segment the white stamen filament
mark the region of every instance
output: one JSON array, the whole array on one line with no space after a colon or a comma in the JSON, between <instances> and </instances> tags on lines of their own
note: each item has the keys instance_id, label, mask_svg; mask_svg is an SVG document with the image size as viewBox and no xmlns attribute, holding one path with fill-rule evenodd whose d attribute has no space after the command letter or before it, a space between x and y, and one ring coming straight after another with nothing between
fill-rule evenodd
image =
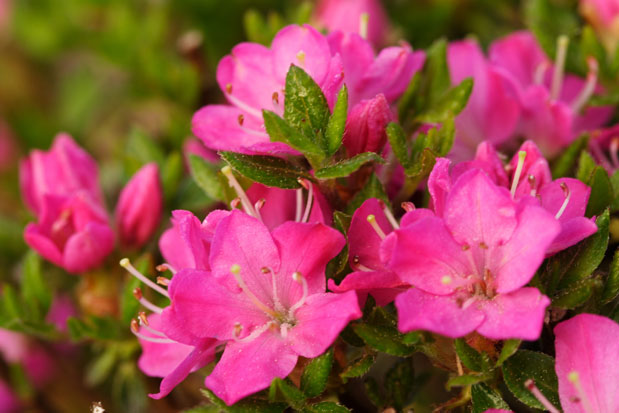
<instances>
[{"instance_id":1,"label":"white stamen filament","mask_svg":"<svg viewBox=\"0 0 619 413\"><path fill-rule=\"evenodd\" d=\"M157 284L167 287L171 281L170 279L160 276L158 276L157 279Z\"/></svg>"},{"instance_id":2,"label":"white stamen filament","mask_svg":"<svg viewBox=\"0 0 619 413\"><path fill-rule=\"evenodd\" d=\"M268 272L270 273L272 281L273 298L273 302L275 309L276 312L280 312L283 311L283 307L278 297L278 291L277 287L276 276L272 269L268 268Z\"/></svg>"},{"instance_id":3,"label":"white stamen filament","mask_svg":"<svg viewBox=\"0 0 619 413\"><path fill-rule=\"evenodd\" d=\"M290 324L286 323L282 323L280 326L280 333L282 337L282 338L286 339L287 338L288 330L291 326L292 327Z\"/></svg>"},{"instance_id":4,"label":"white stamen filament","mask_svg":"<svg viewBox=\"0 0 619 413\"><path fill-rule=\"evenodd\" d=\"M511 191L510 191L512 199L514 199L515 195L519 182L522 171L524 164L525 159L527 154L526 151L519 151L518 154L518 161L511 188Z\"/></svg>"},{"instance_id":5,"label":"white stamen filament","mask_svg":"<svg viewBox=\"0 0 619 413\"><path fill-rule=\"evenodd\" d=\"M255 210L252 204L247 195L235 177L230 166L226 164L221 170L221 171L227 179L230 187L234 188L240 200L244 210L247 214L261 220L259 213Z\"/></svg>"},{"instance_id":6,"label":"white stamen filament","mask_svg":"<svg viewBox=\"0 0 619 413\"><path fill-rule=\"evenodd\" d=\"M150 310L156 313L160 314L164 311L163 310L162 308L154 304L145 298L143 297L142 292L140 288L134 288L133 293L134 297L138 300L141 305Z\"/></svg>"},{"instance_id":7,"label":"white stamen filament","mask_svg":"<svg viewBox=\"0 0 619 413\"><path fill-rule=\"evenodd\" d=\"M170 271L173 275L177 273L176 269L168 263L165 263L161 264L156 267L157 271L161 272Z\"/></svg>"},{"instance_id":8,"label":"white stamen filament","mask_svg":"<svg viewBox=\"0 0 619 413\"><path fill-rule=\"evenodd\" d=\"M265 203L265 199L264 198L259 200L254 204L254 210L259 220L262 221L262 217L260 211L262 207L263 207Z\"/></svg>"},{"instance_id":9,"label":"white stamen filament","mask_svg":"<svg viewBox=\"0 0 619 413\"><path fill-rule=\"evenodd\" d=\"M140 325L148 331L155 335L166 338L168 337L163 333L153 328L146 324L140 319Z\"/></svg>"},{"instance_id":10,"label":"white stamen filament","mask_svg":"<svg viewBox=\"0 0 619 413\"><path fill-rule=\"evenodd\" d=\"M248 342L253 340L260 336L263 333L269 329L273 325L273 321L270 321L258 328L255 328L249 335L243 338L238 338L237 331L237 325L235 325L235 336L234 340L237 342Z\"/></svg>"},{"instance_id":11,"label":"white stamen filament","mask_svg":"<svg viewBox=\"0 0 619 413\"><path fill-rule=\"evenodd\" d=\"M556 54L554 71L552 81L551 90L551 94L550 96L552 100L557 100L559 97L563 83L564 72L565 68L565 63L567 55L567 51L569 42L569 37L565 35L560 35L557 41L557 50Z\"/></svg>"},{"instance_id":12,"label":"white stamen filament","mask_svg":"<svg viewBox=\"0 0 619 413\"><path fill-rule=\"evenodd\" d=\"M571 192L568 187L564 182L560 185L565 195L566 196L564 201L559 210L555 215L555 219L559 219L561 217L568 205L571 197Z\"/></svg>"},{"instance_id":13,"label":"white stamen filament","mask_svg":"<svg viewBox=\"0 0 619 413\"><path fill-rule=\"evenodd\" d=\"M302 297L290 308L288 314L289 318L294 318L294 314L296 310L302 306L305 302L307 298L308 294L308 286L307 282L301 273L296 270L292 275L293 280L301 284L303 289L302 293Z\"/></svg>"},{"instance_id":14,"label":"white stamen filament","mask_svg":"<svg viewBox=\"0 0 619 413\"><path fill-rule=\"evenodd\" d=\"M310 214L312 209L313 197L313 185L309 184L308 185L309 189L308 190L308 195L304 212L301 222L306 223L308 222Z\"/></svg>"},{"instance_id":15,"label":"white stamen filament","mask_svg":"<svg viewBox=\"0 0 619 413\"><path fill-rule=\"evenodd\" d=\"M533 395L544 407L547 410L551 413L560 413L558 409L556 409L552 403L545 397L537 387L532 379L529 379L524 383L527 388Z\"/></svg>"},{"instance_id":16,"label":"white stamen filament","mask_svg":"<svg viewBox=\"0 0 619 413\"><path fill-rule=\"evenodd\" d=\"M596 139L591 139L590 142L590 147L593 153L605 169L610 170L616 169L618 167L610 164L607 158L601 149L599 144Z\"/></svg>"},{"instance_id":17,"label":"white stamen filament","mask_svg":"<svg viewBox=\"0 0 619 413\"><path fill-rule=\"evenodd\" d=\"M304 189L300 188L296 190L296 205L295 218L295 222L300 222L302 216L303 210L303 204L302 206L303 200L303 190Z\"/></svg>"},{"instance_id":18,"label":"white stamen filament","mask_svg":"<svg viewBox=\"0 0 619 413\"><path fill-rule=\"evenodd\" d=\"M618 155L619 145L619 138L615 138L611 141L609 149L611 160L615 170L616 169L619 168L619 159Z\"/></svg>"},{"instance_id":19,"label":"white stamen filament","mask_svg":"<svg viewBox=\"0 0 619 413\"><path fill-rule=\"evenodd\" d=\"M394 229L399 229L400 227L398 223L393 214L388 206L383 204L382 207L383 207L383 211L386 217Z\"/></svg>"},{"instance_id":20,"label":"white stamen filament","mask_svg":"<svg viewBox=\"0 0 619 413\"><path fill-rule=\"evenodd\" d=\"M550 65L550 63L546 60L543 61L543 62L538 65L535 71L534 76L534 82L537 86L538 85L542 84L544 80L544 76Z\"/></svg>"},{"instance_id":21,"label":"white stamen filament","mask_svg":"<svg viewBox=\"0 0 619 413\"><path fill-rule=\"evenodd\" d=\"M143 340L155 343L172 344L177 342L167 338L160 338L150 337L142 334L137 331L134 331L132 328L132 333L137 337Z\"/></svg>"},{"instance_id":22,"label":"white stamen filament","mask_svg":"<svg viewBox=\"0 0 619 413\"><path fill-rule=\"evenodd\" d=\"M366 217L367 221L372 227L379 237L382 239L386 238L386 234L384 232L380 227L376 221L376 217L372 214L371 214Z\"/></svg>"},{"instance_id":23,"label":"white stamen filament","mask_svg":"<svg viewBox=\"0 0 619 413\"><path fill-rule=\"evenodd\" d=\"M589 399L585 393L580 381L579 374L575 371L573 371L568 374L568 379L576 391L582 405L583 410L587 413L593 413L595 412L590 403Z\"/></svg>"},{"instance_id":24,"label":"white stamen filament","mask_svg":"<svg viewBox=\"0 0 619 413\"><path fill-rule=\"evenodd\" d=\"M355 265L356 269L361 270L359 271L369 272L374 271L368 267L367 267L362 264L358 263L356 264Z\"/></svg>"},{"instance_id":25,"label":"white stamen filament","mask_svg":"<svg viewBox=\"0 0 619 413\"><path fill-rule=\"evenodd\" d=\"M359 33L360 35L363 39L367 39L368 35L368 31L369 23L370 16L369 13L362 13L360 17Z\"/></svg>"},{"instance_id":26,"label":"white stamen filament","mask_svg":"<svg viewBox=\"0 0 619 413\"><path fill-rule=\"evenodd\" d=\"M125 268L128 272L134 276L154 290L158 292L168 298L170 297L167 291L163 288L147 278L133 267L129 259L128 258L124 258L120 260L120 265Z\"/></svg>"},{"instance_id":27,"label":"white stamen filament","mask_svg":"<svg viewBox=\"0 0 619 413\"><path fill-rule=\"evenodd\" d=\"M275 318L277 314L270 308L260 301L249 289L244 281L240 275L241 268L238 264L234 264L230 269L230 271L239 286L248 298L261 310L270 316Z\"/></svg>"},{"instance_id":28,"label":"white stamen filament","mask_svg":"<svg viewBox=\"0 0 619 413\"><path fill-rule=\"evenodd\" d=\"M578 96L572 104L572 108L574 112L580 112L589 100L595 91L595 88L597 83L599 68L598 62L592 57L589 57L587 60L589 70L587 76L585 85Z\"/></svg>"}]
</instances>

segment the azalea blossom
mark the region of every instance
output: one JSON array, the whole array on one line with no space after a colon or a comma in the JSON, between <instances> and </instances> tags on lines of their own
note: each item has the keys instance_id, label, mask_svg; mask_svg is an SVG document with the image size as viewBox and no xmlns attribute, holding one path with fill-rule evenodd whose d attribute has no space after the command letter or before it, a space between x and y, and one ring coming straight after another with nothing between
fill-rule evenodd
<instances>
[{"instance_id":1,"label":"azalea blossom","mask_svg":"<svg viewBox=\"0 0 619 413\"><path fill-rule=\"evenodd\" d=\"M615 0L580 0L579 4L581 13L591 24L595 29L600 37L602 42L606 47L609 53L613 55L616 51L619 44L619 1Z\"/></svg>"},{"instance_id":2,"label":"azalea blossom","mask_svg":"<svg viewBox=\"0 0 619 413\"><path fill-rule=\"evenodd\" d=\"M226 343L223 355L204 383L229 405L248 395L267 387L275 377L285 378L292 371L299 356L313 358L323 353L332 343L347 323L361 315L354 292L339 294L325 293L325 266L345 244L340 232L319 223L310 224L287 222L270 231L257 219L239 211L233 211L218 224L211 246L210 261L211 272L195 270L182 270L174 276L169 287L172 304L163 313L163 330L169 337L180 332L202 338L214 338Z\"/></svg>"},{"instance_id":3,"label":"azalea blossom","mask_svg":"<svg viewBox=\"0 0 619 413\"><path fill-rule=\"evenodd\" d=\"M551 214L532 202L515 202L507 189L495 185L483 170L474 169L464 173L454 181L445 197L433 195L434 211L423 209L413 211L410 218L404 216L402 226L387 237L382 246L391 257L388 265L403 281L415 287L399 295L395 301L399 317L399 330L406 332L419 329L429 330L449 337L460 337L474 331L492 339L519 338L529 340L537 339L541 331L545 310L551 301L535 288L525 287L543 260L548 248L560 230L559 224Z\"/></svg>"}]
</instances>

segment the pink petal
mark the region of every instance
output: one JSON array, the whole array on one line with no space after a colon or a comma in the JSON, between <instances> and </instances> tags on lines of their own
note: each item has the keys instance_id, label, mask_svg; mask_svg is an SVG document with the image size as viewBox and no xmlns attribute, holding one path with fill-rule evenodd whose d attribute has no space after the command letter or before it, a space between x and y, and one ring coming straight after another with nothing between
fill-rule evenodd
<instances>
[{"instance_id":1,"label":"pink petal","mask_svg":"<svg viewBox=\"0 0 619 413\"><path fill-rule=\"evenodd\" d=\"M475 330L484 321L484 314L473 305L463 308L454 296L439 296L427 293L417 288L412 288L397 296L395 300L395 304L398 311L398 327L400 331L405 332L417 330L424 330L454 338L461 337Z\"/></svg>"},{"instance_id":2,"label":"pink petal","mask_svg":"<svg viewBox=\"0 0 619 413\"><path fill-rule=\"evenodd\" d=\"M276 275L280 268L280 259L278 249L265 225L256 219L242 212L236 210L231 212L229 216L221 220L216 229L211 247L210 262L213 276L223 280L229 288L238 289L238 285L230 271L233 265L240 265L240 276L253 294L264 303L272 303L273 295L271 277L262 272L262 268L270 268Z\"/></svg>"},{"instance_id":3,"label":"pink petal","mask_svg":"<svg viewBox=\"0 0 619 413\"><path fill-rule=\"evenodd\" d=\"M395 273L388 271L357 271L347 275L338 286L332 279L328 279L328 286L330 290L336 293L340 293L348 291L356 291L361 299L360 302L363 304L368 293L372 295L380 307L388 304L394 300L397 295L403 291L407 284L403 283Z\"/></svg>"},{"instance_id":4,"label":"pink petal","mask_svg":"<svg viewBox=\"0 0 619 413\"><path fill-rule=\"evenodd\" d=\"M577 217L564 221L560 221L561 225L561 232L557 236L553 242L547 249L546 256L549 256L574 245L597 232L597 226L594 219L590 219L583 217Z\"/></svg>"},{"instance_id":5,"label":"pink petal","mask_svg":"<svg viewBox=\"0 0 619 413\"><path fill-rule=\"evenodd\" d=\"M41 226L34 223L28 223L24 231L24 239L26 243L43 257L58 266L63 266L63 260L62 253L58 247L48 236L41 231Z\"/></svg>"},{"instance_id":6,"label":"pink petal","mask_svg":"<svg viewBox=\"0 0 619 413\"><path fill-rule=\"evenodd\" d=\"M452 180L449 171L451 161L446 158L437 158L434 166L428 178L428 188L431 198L433 210L437 216L442 217L443 215L448 194L451 190L452 184Z\"/></svg>"},{"instance_id":7,"label":"pink petal","mask_svg":"<svg viewBox=\"0 0 619 413\"><path fill-rule=\"evenodd\" d=\"M356 264L360 264L371 269L380 269L384 268L384 264L380 259L379 251L382 240L376 232L368 222L367 218L370 214L375 216L376 222L385 234L392 232L393 228L387 219L383 210L382 201L374 198L366 200L366 201L354 212L348 232L349 248L349 261L352 269L356 269Z\"/></svg>"},{"instance_id":8,"label":"pink petal","mask_svg":"<svg viewBox=\"0 0 619 413\"><path fill-rule=\"evenodd\" d=\"M205 385L228 405L232 405L244 397L268 387L274 378L284 378L288 376L295 366L298 358L290 346L289 341L283 339L277 334L267 331L257 338L249 342L228 342L221 358L213 371L205 380Z\"/></svg>"},{"instance_id":9,"label":"pink petal","mask_svg":"<svg viewBox=\"0 0 619 413\"><path fill-rule=\"evenodd\" d=\"M510 339L537 340L541 334L546 308L550 303L549 298L541 294L537 288L526 287L507 294L500 294L489 300L481 300L477 302L478 307L485 315L485 321L477 328L477 332L488 338L499 340Z\"/></svg>"},{"instance_id":10,"label":"pink petal","mask_svg":"<svg viewBox=\"0 0 619 413\"><path fill-rule=\"evenodd\" d=\"M273 238L278 249L281 260L281 266L278 272L277 283L278 297L284 308L288 308L296 303L301 298L303 291L301 284L293 279L292 274L298 271L306 280L309 294L323 293L326 287L325 270L327 263L339 253L346 243L344 236L337 230L319 223L309 224L290 222L286 222L275 229L272 234Z\"/></svg>"},{"instance_id":11,"label":"pink petal","mask_svg":"<svg viewBox=\"0 0 619 413\"><path fill-rule=\"evenodd\" d=\"M68 271L74 273L81 273L97 267L101 264L107 255L113 251L114 247L114 234L110 227L106 225L93 222L85 227L83 231L77 233L70 237L67 242L64 249L63 258L64 268Z\"/></svg>"},{"instance_id":12,"label":"pink petal","mask_svg":"<svg viewBox=\"0 0 619 413\"><path fill-rule=\"evenodd\" d=\"M288 340L291 344L291 349L297 354L307 358L314 358L325 352L333 343L349 322L362 316L355 293L351 291L341 294L326 293L310 295L304 305L295 312L296 324L288 333Z\"/></svg>"},{"instance_id":13,"label":"pink petal","mask_svg":"<svg viewBox=\"0 0 619 413\"><path fill-rule=\"evenodd\" d=\"M566 221L572 218L579 217L583 217L585 213L591 190L587 185L576 179L570 178L559 178L541 188L539 195L543 207L551 214L556 215L566 200L567 194L562 185L566 186L570 196L567 206L562 213L559 219L561 221Z\"/></svg>"},{"instance_id":14,"label":"pink petal","mask_svg":"<svg viewBox=\"0 0 619 413\"><path fill-rule=\"evenodd\" d=\"M449 194L446 202L444 216L445 222L457 243L475 246L484 243L491 248L507 241L511 236L517 224L515 207L507 190L494 184L482 170L473 170L464 174L453 184L453 188Z\"/></svg>"},{"instance_id":15,"label":"pink petal","mask_svg":"<svg viewBox=\"0 0 619 413\"><path fill-rule=\"evenodd\" d=\"M525 87L534 83L534 74L538 69L539 65L548 60L546 56L534 37L530 32L524 31L519 31L511 34L501 39L496 41L491 45L489 53L490 59L493 63L498 65L511 73L521 86Z\"/></svg>"},{"instance_id":16,"label":"pink petal","mask_svg":"<svg viewBox=\"0 0 619 413\"><path fill-rule=\"evenodd\" d=\"M568 378L571 372L577 372L583 391L591 406L591 411L602 413L613 413L619 411L619 371L616 367L619 363L619 324L605 317L591 314L581 314L557 325L554 330L555 335L556 363L555 367L558 378L560 400L565 413L584 413L583 402L576 403L572 401L576 397L581 398Z\"/></svg>"},{"instance_id":17,"label":"pink petal","mask_svg":"<svg viewBox=\"0 0 619 413\"><path fill-rule=\"evenodd\" d=\"M352 108L348 116L346 123L346 127L343 139L343 143L346 147L350 156L353 156L365 152L375 152L379 153L382 149L387 139L385 129L388 123L395 119L395 115L392 112L384 95L381 93L372 98L367 100L363 100Z\"/></svg>"}]
</instances>

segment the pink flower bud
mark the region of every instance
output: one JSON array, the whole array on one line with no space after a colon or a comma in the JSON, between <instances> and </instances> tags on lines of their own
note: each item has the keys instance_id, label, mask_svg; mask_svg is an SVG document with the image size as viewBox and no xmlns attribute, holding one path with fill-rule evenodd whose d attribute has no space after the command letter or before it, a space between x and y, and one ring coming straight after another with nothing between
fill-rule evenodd
<instances>
[{"instance_id":1,"label":"pink flower bud","mask_svg":"<svg viewBox=\"0 0 619 413\"><path fill-rule=\"evenodd\" d=\"M30 223L25 227L24 237L27 244L45 258L72 273L81 273L97 267L114 248L114 234L108 223L106 212L98 205L92 202L87 193L81 192L71 196L66 196L51 194L46 194L42 199L39 223Z\"/></svg>"},{"instance_id":2,"label":"pink flower bud","mask_svg":"<svg viewBox=\"0 0 619 413\"><path fill-rule=\"evenodd\" d=\"M344 144L348 150L350 157L367 151L379 152L385 143L386 139L385 129L388 123L395 118L384 95L380 94L372 99L362 101L353 108L349 114L344 135Z\"/></svg>"},{"instance_id":3,"label":"pink flower bud","mask_svg":"<svg viewBox=\"0 0 619 413\"><path fill-rule=\"evenodd\" d=\"M22 197L30 209L37 214L41 214L44 195L51 194L62 196L71 196L79 191L88 195L93 202L103 206L103 199L98 180L97 166L93 158L76 144L68 134L58 134L55 139L50 151L33 150L28 158L22 160L20 167L20 182Z\"/></svg>"},{"instance_id":4,"label":"pink flower bud","mask_svg":"<svg viewBox=\"0 0 619 413\"><path fill-rule=\"evenodd\" d=\"M145 243L155 231L160 221L163 205L163 196L158 167L154 162L142 167L131 179L122 191L117 205L115 214L118 232L122 244L138 247Z\"/></svg>"},{"instance_id":5,"label":"pink flower bud","mask_svg":"<svg viewBox=\"0 0 619 413\"><path fill-rule=\"evenodd\" d=\"M330 31L338 31L357 33L368 39L375 46L380 46L384 44L386 35L389 28L388 18L379 0L323 0L317 5L315 17L319 24L325 27Z\"/></svg>"}]
</instances>

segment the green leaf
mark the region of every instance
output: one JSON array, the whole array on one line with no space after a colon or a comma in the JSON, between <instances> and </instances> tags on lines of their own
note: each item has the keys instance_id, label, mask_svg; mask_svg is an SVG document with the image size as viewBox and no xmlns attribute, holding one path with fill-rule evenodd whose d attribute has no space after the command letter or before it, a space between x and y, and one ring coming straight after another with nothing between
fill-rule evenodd
<instances>
[{"instance_id":1,"label":"green leaf","mask_svg":"<svg viewBox=\"0 0 619 413\"><path fill-rule=\"evenodd\" d=\"M101 353L87 369L85 380L89 386L95 386L100 384L112 373L117 361L117 346L113 345L110 345Z\"/></svg>"},{"instance_id":2,"label":"green leaf","mask_svg":"<svg viewBox=\"0 0 619 413\"><path fill-rule=\"evenodd\" d=\"M593 174L593 172L597 165L595 161L590 154L586 150L582 150L580 154L576 176L577 179L586 184L588 183Z\"/></svg>"},{"instance_id":3,"label":"green leaf","mask_svg":"<svg viewBox=\"0 0 619 413\"><path fill-rule=\"evenodd\" d=\"M619 209L619 170L616 170L610 178L613 194L615 195L612 203L611 204L610 210L611 214L618 211Z\"/></svg>"},{"instance_id":4,"label":"green leaf","mask_svg":"<svg viewBox=\"0 0 619 413\"><path fill-rule=\"evenodd\" d=\"M586 211L585 216L590 217L601 214L613 201L614 196L613 193L613 189L608 174L604 168L600 166L596 166L592 172L590 179L586 183L591 187L591 191Z\"/></svg>"},{"instance_id":5,"label":"green leaf","mask_svg":"<svg viewBox=\"0 0 619 413\"><path fill-rule=\"evenodd\" d=\"M143 165L150 162L155 162L160 166L164 164L165 158L165 154L161 147L157 144L155 140L144 131L138 128L135 128L131 130L127 143L126 154L130 154L130 159L133 159L131 172L135 172Z\"/></svg>"},{"instance_id":6,"label":"green leaf","mask_svg":"<svg viewBox=\"0 0 619 413\"><path fill-rule=\"evenodd\" d=\"M496 363L496 366L499 367L510 357L517 351L521 343L521 340L514 339L510 339L503 342L502 348Z\"/></svg>"},{"instance_id":7,"label":"green leaf","mask_svg":"<svg viewBox=\"0 0 619 413\"><path fill-rule=\"evenodd\" d=\"M192 177L200 188L205 192L208 197L214 200L224 200L224 193L221 182L218 177L218 170L217 166L210 163L201 157L191 154L189 156L189 160Z\"/></svg>"},{"instance_id":8,"label":"green leaf","mask_svg":"<svg viewBox=\"0 0 619 413\"><path fill-rule=\"evenodd\" d=\"M285 380L279 378L275 378L271 383L269 395L275 395L278 391L282 395L287 402L291 404L291 406L297 409L304 405L306 398L305 394L291 383ZM271 397L270 396L270 401L273 401Z\"/></svg>"},{"instance_id":9,"label":"green leaf","mask_svg":"<svg viewBox=\"0 0 619 413\"><path fill-rule=\"evenodd\" d=\"M400 163L405 169L411 167L411 161L409 153L409 149L405 132L399 124L395 122L390 122L386 128L386 132L389 142L394 154Z\"/></svg>"},{"instance_id":10,"label":"green leaf","mask_svg":"<svg viewBox=\"0 0 619 413\"><path fill-rule=\"evenodd\" d=\"M462 81L458 86L450 89L437 101L427 109L418 115L415 120L421 123L440 123L458 114L463 110L467 103L473 88L473 81L470 77Z\"/></svg>"},{"instance_id":11,"label":"green leaf","mask_svg":"<svg viewBox=\"0 0 619 413\"><path fill-rule=\"evenodd\" d=\"M348 176L359 169L365 164L370 162L383 163L385 162L381 156L373 152L365 152L348 159L346 159L331 165L320 169L316 171L315 176L320 179L330 179Z\"/></svg>"},{"instance_id":12,"label":"green leaf","mask_svg":"<svg viewBox=\"0 0 619 413\"><path fill-rule=\"evenodd\" d=\"M374 364L376 360L376 356L371 354L366 354L358 360L349 365L340 375L344 383L350 378L360 377L366 374Z\"/></svg>"},{"instance_id":13,"label":"green leaf","mask_svg":"<svg viewBox=\"0 0 619 413\"><path fill-rule=\"evenodd\" d=\"M322 148L326 154L328 147L324 137L324 132L329 121L330 113L326 98L318 84L302 69L295 65L291 65L286 77L284 119L291 125L313 141L318 146Z\"/></svg>"},{"instance_id":14,"label":"green leaf","mask_svg":"<svg viewBox=\"0 0 619 413\"><path fill-rule=\"evenodd\" d=\"M500 395L484 383L479 383L471 386L472 413L483 413L489 409L496 409L511 410L508 404L502 399Z\"/></svg>"},{"instance_id":15,"label":"green leaf","mask_svg":"<svg viewBox=\"0 0 619 413\"><path fill-rule=\"evenodd\" d=\"M315 141L313 137L306 135L273 112L267 110L263 110L263 114L264 124L271 141L278 142L283 142L303 153L311 156L314 155L323 155L323 149Z\"/></svg>"},{"instance_id":16,"label":"green leaf","mask_svg":"<svg viewBox=\"0 0 619 413\"><path fill-rule=\"evenodd\" d=\"M573 169L579 155L586 148L588 141L588 135L584 135L573 142L561 155L554 163L552 169L552 175L553 179L568 176Z\"/></svg>"},{"instance_id":17,"label":"green leaf","mask_svg":"<svg viewBox=\"0 0 619 413\"><path fill-rule=\"evenodd\" d=\"M593 294L594 288L601 283L595 279L586 279L571 284L569 287L558 291L556 294L551 297L552 301L552 306L557 308L570 309L576 308L584 304L591 296Z\"/></svg>"},{"instance_id":18,"label":"green leaf","mask_svg":"<svg viewBox=\"0 0 619 413\"><path fill-rule=\"evenodd\" d=\"M347 212L352 215L367 199L374 198L382 200L386 205L390 205L390 202L386 194L384 187L376 175L377 174L372 173L364 187L357 193L349 203L347 207Z\"/></svg>"},{"instance_id":19,"label":"green leaf","mask_svg":"<svg viewBox=\"0 0 619 413\"><path fill-rule=\"evenodd\" d=\"M593 272L601 263L605 255L608 244L609 236L609 213L608 210L597 218L596 223L598 227L598 231L593 235L574 246L555 255L547 260L542 277L546 287L546 292L551 295L555 293L557 289L563 289L567 288L572 284L590 276Z\"/></svg>"},{"instance_id":20,"label":"green leaf","mask_svg":"<svg viewBox=\"0 0 619 413\"><path fill-rule=\"evenodd\" d=\"M407 358L399 361L387 372L385 379L385 388L396 409L401 410L407 402L410 397L413 390L414 380L414 373L412 360Z\"/></svg>"},{"instance_id":21,"label":"green leaf","mask_svg":"<svg viewBox=\"0 0 619 413\"><path fill-rule=\"evenodd\" d=\"M455 340L454 343L455 349L458 356L465 367L472 371L479 372L487 370L490 366L488 356L485 354L482 355L473 348L467 344L465 340L460 338Z\"/></svg>"},{"instance_id":22,"label":"green leaf","mask_svg":"<svg viewBox=\"0 0 619 413\"><path fill-rule=\"evenodd\" d=\"M426 53L426 62L424 68L424 74L427 91L428 101L432 103L437 101L451 85L450 76L447 61L447 43L445 39L439 39L433 43Z\"/></svg>"},{"instance_id":23,"label":"green leaf","mask_svg":"<svg viewBox=\"0 0 619 413\"><path fill-rule=\"evenodd\" d=\"M332 348L322 355L312 360L306 367L301 378L300 387L307 397L311 398L316 397L324 391L330 374L333 362L333 350Z\"/></svg>"},{"instance_id":24,"label":"green leaf","mask_svg":"<svg viewBox=\"0 0 619 413\"><path fill-rule=\"evenodd\" d=\"M339 149L342 143L347 118L348 106L348 93L346 85L344 85L338 94L337 100L333 110L333 112L329 119L326 130L327 148L327 155L333 155Z\"/></svg>"},{"instance_id":25,"label":"green leaf","mask_svg":"<svg viewBox=\"0 0 619 413\"><path fill-rule=\"evenodd\" d=\"M288 189L295 189L300 187L298 180L299 177L309 179L311 178L307 171L283 159L269 156L251 155L247 155L230 152L221 152L220 155L233 169L248 178L265 185Z\"/></svg>"},{"instance_id":26,"label":"green leaf","mask_svg":"<svg viewBox=\"0 0 619 413\"><path fill-rule=\"evenodd\" d=\"M484 374L467 374L459 376L454 376L449 379L446 384L447 390L451 390L454 387L465 387L473 385L490 379L492 377L486 373Z\"/></svg>"},{"instance_id":27,"label":"green leaf","mask_svg":"<svg viewBox=\"0 0 619 413\"><path fill-rule=\"evenodd\" d=\"M535 384L548 400L558 408L559 407L558 384L557 378L554 367L554 359L546 354L525 350L521 350L503 363L502 370L505 382L508 388L514 396L529 407L545 410L544 406L540 403L526 387L525 382L530 379L534 380Z\"/></svg>"},{"instance_id":28,"label":"green leaf","mask_svg":"<svg viewBox=\"0 0 619 413\"><path fill-rule=\"evenodd\" d=\"M34 251L30 250L25 257L23 265L22 294L25 304L31 312L34 319L41 320L47 313L50 307L52 299L52 293L50 288L46 283L41 271L41 262L40 258Z\"/></svg>"},{"instance_id":29,"label":"green leaf","mask_svg":"<svg viewBox=\"0 0 619 413\"><path fill-rule=\"evenodd\" d=\"M385 403L384 397L381 393L379 386L375 379L372 377L367 377L364 382L364 386L366 391L366 394L370 400L375 406L379 408L386 405L386 401Z\"/></svg>"},{"instance_id":30,"label":"green leaf","mask_svg":"<svg viewBox=\"0 0 619 413\"><path fill-rule=\"evenodd\" d=\"M209 389L200 389L201 393L213 404L219 408L218 412L235 413L281 413L287 408L286 404L282 403L268 403L265 401L252 398L247 398L240 401L231 406L227 406L224 401L220 399Z\"/></svg>"},{"instance_id":31,"label":"green leaf","mask_svg":"<svg viewBox=\"0 0 619 413\"><path fill-rule=\"evenodd\" d=\"M337 403L331 402L320 402L306 407L301 411L309 413L346 413L351 411L349 409Z\"/></svg>"},{"instance_id":32,"label":"green leaf","mask_svg":"<svg viewBox=\"0 0 619 413\"><path fill-rule=\"evenodd\" d=\"M121 327L115 319L107 317L99 317L91 315L83 321L74 317L70 317L67 321L67 325L70 336L72 340L76 341L84 339L107 340L117 340L121 338L125 332L125 326L121 331Z\"/></svg>"},{"instance_id":33,"label":"green leaf","mask_svg":"<svg viewBox=\"0 0 619 413\"><path fill-rule=\"evenodd\" d=\"M161 170L161 180L164 194L167 200L171 199L175 194L184 172L183 159L180 153L174 150L167 158Z\"/></svg>"},{"instance_id":34,"label":"green leaf","mask_svg":"<svg viewBox=\"0 0 619 413\"><path fill-rule=\"evenodd\" d=\"M612 262L610 266L610 271L605 283L601 299L603 304L609 303L615 299L619 294L619 248L615 250Z\"/></svg>"},{"instance_id":35,"label":"green leaf","mask_svg":"<svg viewBox=\"0 0 619 413\"><path fill-rule=\"evenodd\" d=\"M407 357L415 352L415 348L408 346L402 342L403 338L403 335L393 327L385 325L373 325L361 323L354 326L353 328L356 334L362 338L369 346L379 351L389 354L402 357Z\"/></svg>"},{"instance_id":36,"label":"green leaf","mask_svg":"<svg viewBox=\"0 0 619 413\"><path fill-rule=\"evenodd\" d=\"M409 83L406 90L399 100L398 105L398 119L402 120L406 118L410 111L414 108L416 96L419 92L421 85L422 77L421 72L417 72L413 77Z\"/></svg>"}]
</instances>

